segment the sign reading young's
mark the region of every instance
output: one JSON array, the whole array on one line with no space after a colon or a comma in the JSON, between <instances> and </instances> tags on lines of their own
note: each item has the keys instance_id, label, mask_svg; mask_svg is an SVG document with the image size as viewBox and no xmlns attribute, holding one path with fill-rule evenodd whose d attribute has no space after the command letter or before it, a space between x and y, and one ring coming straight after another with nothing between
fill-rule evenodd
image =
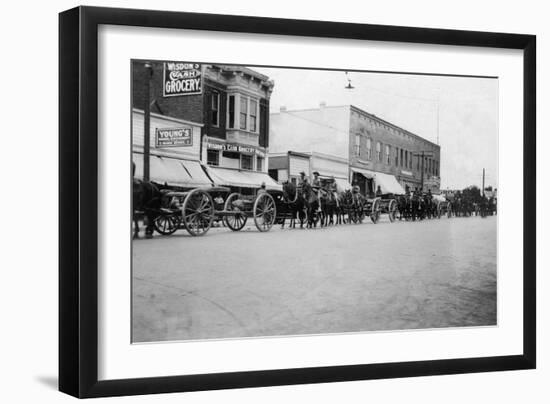
<instances>
[{"instance_id":1,"label":"sign reading young's","mask_svg":"<svg viewBox=\"0 0 550 404\"><path fill-rule=\"evenodd\" d=\"M171 147L192 146L192 128L178 128L160 129L156 128L156 147Z\"/></svg>"},{"instance_id":2,"label":"sign reading young's","mask_svg":"<svg viewBox=\"0 0 550 404\"><path fill-rule=\"evenodd\" d=\"M202 90L202 77L201 64L181 62L165 62L164 67L163 94L165 97L170 96L179 96L197 94L201 94Z\"/></svg>"}]
</instances>

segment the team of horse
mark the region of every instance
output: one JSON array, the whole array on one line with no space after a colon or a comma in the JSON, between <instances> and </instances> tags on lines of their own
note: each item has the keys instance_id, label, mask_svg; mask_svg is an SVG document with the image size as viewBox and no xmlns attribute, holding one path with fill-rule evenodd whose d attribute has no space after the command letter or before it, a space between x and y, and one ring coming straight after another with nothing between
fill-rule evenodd
<instances>
[{"instance_id":1,"label":"team of horse","mask_svg":"<svg viewBox=\"0 0 550 404\"><path fill-rule=\"evenodd\" d=\"M285 182L283 185L283 193L285 197L285 201L291 214L289 226L294 229L298 221L301 228L306 227L306 228L323 227L334 225L344 224L356 221L363 213L366 200L364 196L358 192L350 190L338 191L322 187L314 187L307 182L297 186L291 182ZM287 218L280 218L280 224L284 227Z\"/></svg>"}]
</instances>

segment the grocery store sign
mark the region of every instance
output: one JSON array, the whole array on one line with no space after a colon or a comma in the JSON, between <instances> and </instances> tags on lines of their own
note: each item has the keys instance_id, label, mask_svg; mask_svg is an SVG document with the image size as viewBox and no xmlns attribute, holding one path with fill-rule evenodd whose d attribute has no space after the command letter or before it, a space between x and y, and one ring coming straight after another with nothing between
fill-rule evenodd
<instances>
[{"instance_id":1,"label":"grocery store sign","mask_svg":"<svg viewBox=\"0 0 550 404\"><path fill-rule=\"evenodd\" d=\"M265 156L265 153L253 147L235 144L227 143L212 143L208 142L207 147L208 149L224 151L238 152L243 153L256 154L261 156Z\"/></svg>"},{"instance_id":2,"label":"grocery store sign","mask_svg":"<svg viewBox=\"0 0 550 404\"><path fill-rule=\"evenodd\" d=\"M179 147L192 146L193 143L192 138L192 128L172 128L162 129L156 128L156 147L162 148L163 147Z\"/></svg>"},{"instance_id":3,"label":"grocery store sign","mask_svg":"<svg viewBox=\"0 0 550 404\"><path fill-rule=\"evenodd\" d=\"M164 62L163 83L163 93L164 97L173 96L182 96L202 93L202 71L201 64L181 62Z\"/></svg>"}]
</instances>

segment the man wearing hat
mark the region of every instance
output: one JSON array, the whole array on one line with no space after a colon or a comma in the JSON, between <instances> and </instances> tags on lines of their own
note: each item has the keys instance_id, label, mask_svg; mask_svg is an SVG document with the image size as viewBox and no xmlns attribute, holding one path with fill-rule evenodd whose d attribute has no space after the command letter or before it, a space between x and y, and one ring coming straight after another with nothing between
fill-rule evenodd
<instances>
[{"instance_id":1,"label":"man wearing hat","mask_svg":"<svg viewBox=\"0 0 550 404\"><path fill-rule=\"evenodd\" d=\"M312 181L312 186L315 188L319 189L321 186L321 182L319 176L320 175L318 171L314 171L313 173L314 177Z\"/></svg>"},{"instance_id":2,"label":"man wearing hat","mask_svg":"<svg viewBox=\"0 0 550 404\"><path fill-rule=\"evenodd\" d=\"M303 184L308 183L308 180L304 171L301 171L300 174L300 184Z\"/></svg>"}]
</instances>

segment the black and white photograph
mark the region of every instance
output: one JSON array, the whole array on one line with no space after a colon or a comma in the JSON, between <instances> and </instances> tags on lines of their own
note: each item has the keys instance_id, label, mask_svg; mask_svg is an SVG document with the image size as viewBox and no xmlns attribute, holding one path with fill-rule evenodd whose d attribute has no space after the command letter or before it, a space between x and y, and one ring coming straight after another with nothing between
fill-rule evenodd
<instances>
[{"instance_id":1,"label":"black and white photograph","mask_svg":"<svg viewBox=\"0 0 550 404\"><path fill-rule=\"evenodd\" d=\"M498 327L498 275L497 246L499 167L499 77L426 74L380 71L334 70L310 67L219 64L212 61L132 59L131 63L131 166L128 170L132 194L131 247L131 343L144 343L442 329L466 327Z\"/></svg>"}]
</instances>

